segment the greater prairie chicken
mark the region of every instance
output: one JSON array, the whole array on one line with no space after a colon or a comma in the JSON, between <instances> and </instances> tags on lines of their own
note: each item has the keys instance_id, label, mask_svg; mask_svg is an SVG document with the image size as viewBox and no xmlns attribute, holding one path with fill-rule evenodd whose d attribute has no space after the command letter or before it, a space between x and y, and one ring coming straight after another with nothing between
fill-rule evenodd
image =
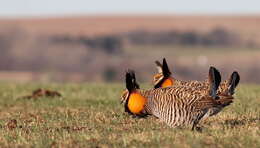
<instances>
[{"instance_id":1,"label":"greater prairie chicken","mask_svg":"<svg viewBox=\"0 0 260 148\"><path fill-rule=\"evenodd\" d=\"M161 88L168 87L178 85L182 85L194 87L203 87L207 90L209 86L209 82L207 80L203 81L183 81L175 79L171 74L170 70L169 69L165 58L163 59L163 63L162 65L159 61L155 61L158 70L158 74L154 75L153 81L154 87L154 88L158 88L163 87ZM230 86L232 81L235 81L236 86L239 82L240 80L240 76L239 75L235 70L230 77L230 79L225 81L221 83L218 90L218 94L226 94ZM234 91L232 91L230 95L234 95Z\"/></svg>"},{"instance_id":2,"label":"greater prairie chicken","mask_svg":"<svg viewBox=\"0 0 260 148\"><path fill-rule=\"evenodd\" d=\"M172 127L190 125L194 129L201 119L205 117L205 116L209 116L209 112L216 109L220 110L231 103L232 103L233 97L230 95L217 95L217 90L219 85L221 81L221 77L219 72L214 68L210 66L209 75L209 86L207 91L201 91L200 89L206 90L203 87L199 88L181 85L177 86L162 88L147 90L140 90L138 85L136 81L135 75L133 71L128 71L126 74L126 90L123 94L121 100L124 104L126 112L141 117L149 115L153 115L157 117L161 120L165 122ZM234 90L235 85L233 80L231 86L228 90L228 94L229 93Z\"/></svg>"}]
</instances>

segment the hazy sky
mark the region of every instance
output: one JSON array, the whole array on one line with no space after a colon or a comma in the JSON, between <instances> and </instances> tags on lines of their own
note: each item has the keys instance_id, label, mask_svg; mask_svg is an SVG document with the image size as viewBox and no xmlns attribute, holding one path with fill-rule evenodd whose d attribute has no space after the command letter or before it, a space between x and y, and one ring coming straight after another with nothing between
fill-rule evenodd
<instances>
[{"instance_id":1,"label":"hazy sky","mask_svg":"<svg viewBox=\"0 0 260 148\"><path fill-rule=\"evenodd\" d=\"M82 14L80 15L95 14L137 14L141 13L146 14L154 14L158 13L167 14L260 14L260 0L177 0L113 0L0 0L0 17L7 17L30 16L48 16L67 15Z\"/></svg>"}]
</instances>

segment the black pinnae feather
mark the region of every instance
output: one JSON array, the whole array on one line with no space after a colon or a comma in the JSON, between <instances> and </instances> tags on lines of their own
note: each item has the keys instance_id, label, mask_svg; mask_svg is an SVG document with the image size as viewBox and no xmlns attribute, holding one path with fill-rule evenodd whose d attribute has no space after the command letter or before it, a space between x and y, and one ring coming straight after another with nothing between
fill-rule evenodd
<instances>
[{"instance_id":1,"label":"black pinnae feather","mask_svg":"<svg viewBox=\"0 0 260 148\"><path fill-rule=\"evenodd\" d=\"M136 79L134 71L131 71L132 79L133 86L135 89L139 89L140 88L137 82L136 83Z\"/></svg>"},{"instance_id":2,"label":"black pinnae feather","mask_svg":"<svg viewBox=\"0 0 260 148\"><path fill-rule=\"evenodd\" d=\"M126 87L129 92L131 92L133 90L132 77L130 70L127 70L126 73L125 77Z\"/></svg>"},{"instance_id":3,"label":"black pinnae feather","mask_svg":"<svg viewBox=\"0 0 260 148\"><path fill-rule=\"evenodd\" d=\"M126 73L125 77L126 79L126 87L129 92L131 92L136 89L139 89L139 86L137 82L136 81L135 74L133 70L127 70Z\"/></svg>"},{"instance_id":4,"label":"black pinnae feather","mask_svg":"<svg viewBox=\"0 0 260 148\"><path fill-rule=\"evenodd\" d=\"M172 74L171 73L169 69L165 58L163 58L163 64L162 68L164 77L168 77Z\"/></svg>"}]
</instances>

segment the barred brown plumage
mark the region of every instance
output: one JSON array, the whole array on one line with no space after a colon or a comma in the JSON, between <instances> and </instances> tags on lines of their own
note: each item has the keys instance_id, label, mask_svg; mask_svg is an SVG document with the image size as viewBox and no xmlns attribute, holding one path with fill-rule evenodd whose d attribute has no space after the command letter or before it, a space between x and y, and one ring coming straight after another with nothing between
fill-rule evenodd
<instances>
[{"instance_id":1,"label":"barred brown plumage","mask_svg":"<svg viewBox=\"0 0 260 148\"><path fill-rule=\"evenodd\" d=\"M163 84L168 80L172 81L172 85L168 85L169 88L169 86L178 85L183 85L187 86L196 87L200 88L201 87L207 90L209 86L209 84L208 80L200 81L184 81L176 79L172 76L165 58L163 58L163 63L162 65L159 61L155 61L156 65L157 65L158 73L154 75L153 80L154 88L158 88L163 87ZM230 86L231 82L232 81L236 81L236 86L239 82L240 78L239 74L235 71L234 71L231 76L229 80L226 80L220 84L218 91L218 94L226 94L226 93Z\"/></svg>"},{"instance_id":2,"label":"barred brown plumage","mask_svg":"<svg viewBox=\"0 0 260 148\"><path fill-rule=\"evenodd\" d=\"M163 59L163 63L162 65L159 61L155 61L155 62L157 66L158 72L159 73L154 76L153 84L154 82L154 88L158 88L168 86L166 87L183 85L186 86L194 87L196 88L203 93L208 90L210 85L208 80L202 81L184 81L178 80L171 76L171 73L168 67L168 65L165 58ZM235 71L234 71L231 76L230 79L225 81L221 83L217 91L217 94L220 95L225 96L232 95L234 94L234 90L238 84L240 80L240 78L239 74ZM221 111L220 107L219 109L209 110L209 113L208 113L210 116L215 115L219 112ZM169 84L168 81L172 81L172 85L168 85ZM231 86L233 90L230 90ZM165 86L164 84L166 83L166 85Z\"/></svg>"},{"instance_id":3,"label":"barred brown plumage","mask_svg":"<svg viewBox=\"0 0 260 148\"><path fill-rule=\"evenodd\" d=\"M203 117L208 116L208 112L215 109L222 108L232 103L232 96L219 96L215 93L221 81L221 77L219 73L215 68L211 67L209 72L210 80L209 84L210 86L208 90L203 93L197 88L188 86L176 86L163 88L153 89L145 91L143 90L139 90L139 86L136 81L135 75L133 71L128 71L126 74L126 87L127 89L123 95L122 100L125 106L125 111L131 114L142 117L148 115L153 115L165 122L169 125L173 127L178 126L191 125L193 129L199 122ZM130 98L133 103L134 100L138 104L140 99L131 97L132 93L137 93L145 99L145 103L141 111L137 113L133 112L134 109L133 106L129 106Z\"/></svg>"}]
</instances>

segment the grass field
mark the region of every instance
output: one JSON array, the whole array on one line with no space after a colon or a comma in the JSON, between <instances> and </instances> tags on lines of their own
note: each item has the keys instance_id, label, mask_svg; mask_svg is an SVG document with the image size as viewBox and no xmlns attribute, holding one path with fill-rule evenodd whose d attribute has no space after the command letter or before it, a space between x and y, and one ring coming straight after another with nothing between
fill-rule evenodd
<instances>
[{"instance_id":1,"label":"grass field","mask_svg":"<svg viewBox=\"0 0 260 148\"><path fill-rule=\"evenodd\" d=\"M123 107L119 102L119 97L124 85L114 84L40 84L30 83L26 84L8 83L0 83L0 147L100 147L189 147L242 147L260 147L260 86L254 85L240 85L237 90L235 102L218 115L202 122L202 132L194 132L188 129L177 129L171 128L154 117L143 119L132 118L123 112ZM47 98L43 97L35 100L22 99L18 97L29 94L36 88L45 88L57 90L64 96L60 98Z\"/></svg>"}]
</instances>

